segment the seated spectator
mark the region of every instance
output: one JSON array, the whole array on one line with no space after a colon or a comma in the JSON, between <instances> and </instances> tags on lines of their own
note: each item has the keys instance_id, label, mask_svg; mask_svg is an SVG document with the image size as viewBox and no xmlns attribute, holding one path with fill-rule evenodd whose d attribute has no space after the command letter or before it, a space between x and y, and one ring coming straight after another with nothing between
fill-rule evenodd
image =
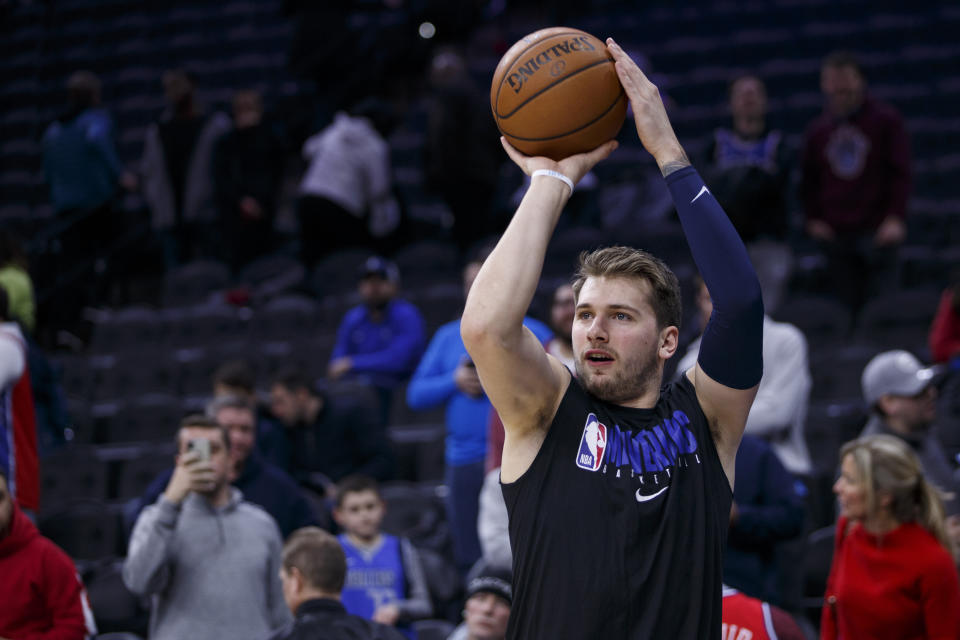
<instances>
[{"instance_id":1,"label":"seated spectator","mask_svg":"<svg viewBox=\"0 0 960 640\"><path fill-rule=\"evenodd\" d=\"M792 158L781 131L768 128L766 87L758 76L746 74L733 79L729 87L729 107L733 128L719 128L715 130L702 165L702 174L746 245L763 287L765 308L772 313L776 308L790 272L791 252L786 242L790 227L788 196Z\"/></svg>"},{"instance_id":2,"label":"seated spectator","mask_svg":"<svg viewBox=\"0 0 960 640\"><path fill-rule=\"evenodd\" d=\"M297 528L316 525L317 521L310 504L305 498L296 482L284 471L261 459L254 446L255 437L254 414L252 407L245 398L224 396L213 400L208 408L208 415L228 433L230 448L231 476L230 484L240 491L244 500L260 507L270 514L276 522L284 539ZM129 512L130 527L144 507L154 504L169 484L175 469L169 469L159 474L149 485L141 498L137 499L135 510Z\"/></svg>"},{"instance_id":3,"label":"seated spectator","mask_svg":"<svg viewBox=\"0 0 960 640\"><path fill-rule=\"evenodd\" d=\"M365 381L377 390L381 405L382 424L386 427L394 390L410 377L421 357L425 344L425 323L420 313L414 305L398 297L400 274L395 264L383 258L371 257L364 264L361 270L358 288L362 303L345 314L340 324L328 369L328 377L333 380L349 377Z\"/></svg>"},{"instance_id":4,"label":"seated spectator","mask_svg":"<svg viewBox=\"0 0 960 640\"><path fill-rule=\"evenodd\" d=\"M287 469L298 481L325 491L332 490L332 485L350 474L361 474L383 481L391 479L395 466L394 455L384 429L380 425L378 408L372 394L318 392L304 373L297 369L287 369L277 376L271 388L271 406L274 414L284 426L289 461Z\"/></svg>"},{"instance_id":5,"label":"seated spectator","mask_svg":"<svg viewBox=\"0 0 960 640\"><path fill-rule=\"evenodd\" d=\"M931 428L937 417L937 390L934 384L935 369L923 367L916 357L907 351L897 350L880 353L869 361L864 369L861 379L864 401L871 411L871 416L862 432L863 436L881 434L894 436L906 442L918 457L923 474L933 485L952 496L946 502L947 514L955 523L960 517L960 482L941 444Z\"/></svg>"},{"instance_id":6,"label":"seated spectator","mask_svg":"<svg viewBox=\"0 0 960 640\"><path fill-rule=\"evenodd\" d=\"M424 572L418 552L409 540L382 533L380 528L387 506L380 495L376 482L371 478L355 475L343 479L337 486L336 505L334 517L342 532L338 538L347 558L347 572L346 583L341 594L341 600L347 612L383 624L396 627L410 638L414 638L412 621L431 617L432 605Z\"/></svg>"},{"instance_id":7,"label":"seated spectator","mask_svg":"<svg viewBox=\"0 0 960 640\"><path fill-rule=\"evenodd\" d=\"M347 561L343 550L335 537L319 528L306 528L294 532L284 547L280 575L282 581L284 598L294 620L270 636L270 640L403 640L404 636L392 628L348 613L341 602L341 594L347 575Z\"/></svg>"},{"instance_id":8,"label":"seated spectator","mask_svg":"<svg viewBox=\"0 0 960 640\"><path fill-rule=\"evenodd\" d=\"M734 496L730 516L730 527L724 559L724 582L750 596L784 606L786 597L781 591L776 552L783 542L797 538L803 531L806 488L784 468L770 446L764 440L746 434L741 441L736 458Z\"/></svg>"},{"instance_id":9,"label":"seated spectator","mask_svg":"<svg viewBox=\"0 0 960 640\"><path fill-rule=\"evenodd\" d=\"M276 523L263 509L242 500L240 492L228 484L231 475L230 440L224 428L204 416L185 417L177 436L178 451L176 468L160 500L144 509L136 522L123 568L123 582L135 595L152 597L149 636L152 640L178 640L195 637L219 637L261 639L290 620L284 603L279 577L282 542Z\"/></svg>"},{"instance_id":10,"label":"seated spectator","mask_svg":"<svg viewBox=\"0 0 960 640\"><path fill-rule=\"evenodd\" d=\"M768 603L751 597L725 585L722 592L722 626L721 639L728 640L804 640L807 638L794 619L785 611Z\"/></svg>"},{"instance_id":11,"label":"seated spectator","mask_svg":"<svg viewBox=\"0 0 960 640\"><path fill-rule=\"evenodd\" d=\"M301 182L297 210L300 226L301 258L306 268L311 268L321 257L334 250L352 246L368 247L395 231L400 225L400 208L393 194L389 150L386 139L396 124L397 118L392 107L382 100L371 98L360 103L348 113L337 113L332 124L308 139L303 145L303 157L309 164Z\"/></svg>"},{"instance_id":12,"label":"seated spectator","mask_svg":"<svg viewBox=\"0 0 960 640\"><path fill-rule=\"evenodd\" d=\"M220 228L225 240L225 256L235 272L272 248L276 207L284 166L283 147L280 139L269 126L263 122L263 107L261 94L253 90L241 90L233 95L233 128L223 135L215 145L213 167L214 188L219 211Z\"/></svg>"},{"instance_id":13,"label":"seated spectator","mask_svg":"<svg viewBox=\"0 0 960 640\"><path fill-rule=\"evenodd\" d=\"M61 640L83 640L97 633L84 589L73 563L66 553L45 537L41 536L32 522L16 505L11 494L5 470L0 467L0 577L0 638L22 639L47 638Z\"/></svg>"},{"instance_id":14,"label":"seated spectator","mask_svg":"<svg viewBox=\"0 0 960 640\"><path fill-rule=\"evenodd\" d=\"M9 318L8 298L4 288L0 286L0 469L9 481L8 490L17 504L21 509L35 512L39 507L40 487L36 424L30 377L27 362L27 345L19 326Z\"/></svg>"},{"instance_id":15,"label":"seated spectator","mask_svg":"<svg viewBox=\"0 0 960 640\"><path fill-rule=\"evenodd\" d=\"M960 272L953 277L953 282L943 293L929 333L929 345L933 361L939 363L950 363L952 369L956 370L960 369Z\"/></svg>"},{"instance_id":16,"label":"seated spectator","mask_svg":"<svg viewBox=\"0 0 960 640\"><path fill-rule=\"evenodd\" d=\"M505 640L512 601L512 577L509 570L490 568L483 568L467 585L467 598L463 612L464 622L449 636L447 640Z\"/></svg>"},{"instance_id":17,"label":"seated spectator","mask_svg":"<svg viewBox=\"0 0 960 640\"><path fill-rule=\"evenodd\" d=\"M147 127L141 168L143 197L151 212L153 229L160 234L167 269L192 259L215 257L216 251L212 240L220 235L215 226L217 218L212 165L214 148L218 139L231 128L229 117L221 111L206 115L195 99L195 81L185 70L169 70L164 72L162 81L167 107L159 121Z\"/></svg>"},{"instance_id":18,"label":"seated spectator","mask_svg":"<svg viewBox=\"0 0 960 640\"><path fill-rule=\"evenodd\" d=\"M765 315L763 326L763 376L746 422L745 433L762 438L770 444L784 466L792 475L805 476L811 472L812 466L804 435L804 427L812 381L807 356L807 342L801 331L792 325L775 321ZM710 294L702 280L698 278L696 300L701 331L705 328L714 310ZM700 348L700 337L692 342L678 365L676 374L678 378L694 365Z\"/></svg>"},{"instance_id":19,"label":"seated spectator","mask_svg":"<svg viewBox=\"0 0 960 640\"><path fill-rule=\"evenodd\" d=\"M212 391L214 399L225 397L237 397L246 399L256 410L256 447L264 460L282 468L286 468L289 453L286 448L286 439L283 428L265 405L259 402L255 387L256 382L254 372L246 361L239 359L227 360L217 368L212 377Z\"/></svg>"},{"instance_id":20,"label":"seated spectator","mask_svg":"<svg viewBox=\"0 0 960 640\"><path fill-rule=\"evenodd\" d=\"M801 195L805 210L807 234L819 243L828 260L828 269L835 294L856 313L868 297L892 287L896 279L897 249L906 237L905 217L912 184L910 142L902 116L891 106L867 94L867 81L859 61L849 52L834 52L825 58L821 67L820 84L825 100L825 111L806 128L802 161Z\"/></svg>"},{"instance_id":21,"label":"seated spectator","mask_svg":"<svg viewBox=\"0 0 960 640\"><path fill-rule=\"evenodd\" d=\"M446 405L445 483L449 490L446 507L451 530L457 567L464 576L481 555L477 532L478 500L484 476L491 405L484 393L477 374L467 353L460 334L460 320L457 319L440 327L433 336L407 388L407 403L412 409L423 410ZM486 256L478 255L465 266L463 273L465 298ZM528 318L523 322L544 343L551 338L551 331L540 322Z\"/></svg>"},{"instance_id":22,"label":"seated spectator","mask_svg":"<svg viewBox=\"0 0 960 640\"><path fill-rule=\"evenodd\" d=\"M943 504L938 490L927 480L917 457L902 439L884 435L864 437L848 443L841 449L842 472L834 487L840 507L840 517L837 524L835 549L822 611L821 638L828 640L840 638L860 638L900 640L907 638L960 638L960 586L955 565L955 548L947 535Z\"/></svg>"}]
</instances>

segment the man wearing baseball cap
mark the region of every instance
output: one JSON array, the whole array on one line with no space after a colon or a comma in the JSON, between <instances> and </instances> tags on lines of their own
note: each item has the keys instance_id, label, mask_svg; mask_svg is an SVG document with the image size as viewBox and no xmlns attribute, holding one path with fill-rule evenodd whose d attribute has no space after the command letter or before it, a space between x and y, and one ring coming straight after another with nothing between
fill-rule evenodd
<instances>
[{"instance_id":1,"label":"man wearing baseball cap","mask_svg":"<svg viewBox=\"0 0 960 640\"><path fill-rule=\"evenodd\" d=\"M377 392L381 402L381 420L386 423L394 390L406 381L417 366L426 344L425 323L418 309L411 303L398 297L400 275L397 266L393 262L378 256L372 256L365 261L359 272L358 290L362 303L346 312L338 329L337 337L328 368L328 377L334 380L344 377L352 377L371 385Z\"/></svg>"},{"instance_id":2,"label":"man wearing baseball cap","mask_svg":"<svg viewBox=\"0 0 960 640\"><path fill-rule=\"evenodd\" d=\"M509 570L495 567L485 567L467 584L467 598L463 612L464 622L449 636L447 640L501 640L505 638L512 600L512 577Z\"/></svg>"},{"instance_id":3,"label":"man wearing baseball cap","mask_svg":"<svg viewBox=\"0 0 960 640\"><path fill-rule=\"evenodd\" d=\"M954 521L960 513L960 482L943 448L930 427L936 418L937 390L933 383L937 372L936 367L924 367L914 355L904 350L896 350L879 353L865 367L861 380L864 399L871 412L871 417L861 435L887 434L901 438L912 447L919 458L924 472L929 479L942 490L953 494L945 503L948 515Z\"/></svg>"}]
</instances>

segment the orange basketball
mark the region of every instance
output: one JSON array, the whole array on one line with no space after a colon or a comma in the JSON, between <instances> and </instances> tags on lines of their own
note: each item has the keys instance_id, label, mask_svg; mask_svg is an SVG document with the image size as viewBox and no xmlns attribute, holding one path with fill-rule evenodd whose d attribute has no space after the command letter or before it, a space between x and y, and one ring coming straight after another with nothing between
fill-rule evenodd
<instances>
[{"instance_id":1,"label":"orange basketball","mask_svg":"<svg viewBox=\"0 0 960 640\"><path fill-rule=\"evenodd\" d=\"M495 71L491 88L492 111L499 130L513 146L527 155L544 156L557 160L593 149L616 136L624 121L628 101L616 73L613 60L602 41L587 33L573 28L555 27L537 31L521 39L504 54Z\"/></svg>"}]
</instances>

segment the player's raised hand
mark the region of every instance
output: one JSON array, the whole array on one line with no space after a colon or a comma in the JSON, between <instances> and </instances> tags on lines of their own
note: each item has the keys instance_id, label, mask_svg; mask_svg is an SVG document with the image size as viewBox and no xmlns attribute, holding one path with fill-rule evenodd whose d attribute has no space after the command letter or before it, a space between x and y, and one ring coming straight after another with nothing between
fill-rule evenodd
<instances>
[{"instance_id":1,"label":"player's raised hand","mask_svg":"<svg viewBox=\"0 0 960 640\"><path fill-rule=\"evenodd\" d=\"M588 152L574 155L559 161L540 156L527 156L520 152L501 136L501 143L509 156L528 176L537 170L550 170L559 172L571 179L575 184L599 162L609 156L611 152L617 148L618 144L615 140L611 140Z\"/></svg>"},{"instance_id":2,"label":"player's raised hand","mask_svg":"<svg viewBox=\"0 0 960 640\"><path fill-rule=\"evenodd\" d=\"M611 37L606 42L609 51L614 59L617 74L631 104L636 127L640 141L661 167L668 162L686 158L682 148L671 125L658 89L646 76L636 64Z\"/></svg>"}]
</instances>

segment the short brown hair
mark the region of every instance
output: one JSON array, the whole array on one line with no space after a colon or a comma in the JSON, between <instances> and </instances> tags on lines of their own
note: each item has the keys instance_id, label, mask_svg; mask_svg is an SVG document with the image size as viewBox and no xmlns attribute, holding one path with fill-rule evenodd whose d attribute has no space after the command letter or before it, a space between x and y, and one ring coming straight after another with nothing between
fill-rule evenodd
<instances>
[{"instance_id":1,"label":"short brown hair","mask_svg":"<svg viewBox=\"0 0 960 640\"><path fill-rule=\"evenodd\" d=\"M230 450L230 441L228 431L211 418L201 414L191 414L182 419L178 430L175 437L175 443L179 451L180 441L180 434L183 429L190 428L196 428L216 430L220 432L226 452Z\"/></svg>"},{"instance_id":2,"label":"short brown hair","mask_svg":"<svg viewBox=\"0 0 960 640\"><path fill-rule=\"evenodd\" d=\"M659 328L670 326L681 327L682 307L680 286L677 277L663 261L647 252L629 247L621 246L613 246L580 253L578 268L572 285L577 299L586 280L591 277L615 277L645 279L651 286L653 293L649 301L654 310Z\"/></svg>"},{"instance_id":3,"label":"short brown hair","mask_svg":"<svg viewBox=\"0 0 960 640\"><path fill-rule=\"evenodd\" d=\"M342 507L344 496L350 493L358 493L366 491L371 491L380 496L378 482L371 477L359 474L344 477L337 485L335 504L337 508Z\"/></svg>"},{"instance_id":4,"label":"short brown hair","mask_svg":"<svg viewBox=\"0 0 960 640\"><path fill-rule=\"evenodd\" d=\"M345 554L337 538L326 531L317 527L304 527L293 532L284 546L282 554L282 566L287 573L295 566L309 585L315 589L332 594L341 592L345 582L347 568Z\"/></svg>"},{"instance_id":5,"label":"short brown hair","mask_svg":"<svg viewBox=\"0 0 960 640\"><path fill-rule=\"evenodd\" d=\"M854 69L855 72L862 77L866 77L863 68L858 58L854 53L844 50L837 50L828 54L822 61L821 69L829 67L836 69L848 67Z\"/></svg>"}]
</instances>

